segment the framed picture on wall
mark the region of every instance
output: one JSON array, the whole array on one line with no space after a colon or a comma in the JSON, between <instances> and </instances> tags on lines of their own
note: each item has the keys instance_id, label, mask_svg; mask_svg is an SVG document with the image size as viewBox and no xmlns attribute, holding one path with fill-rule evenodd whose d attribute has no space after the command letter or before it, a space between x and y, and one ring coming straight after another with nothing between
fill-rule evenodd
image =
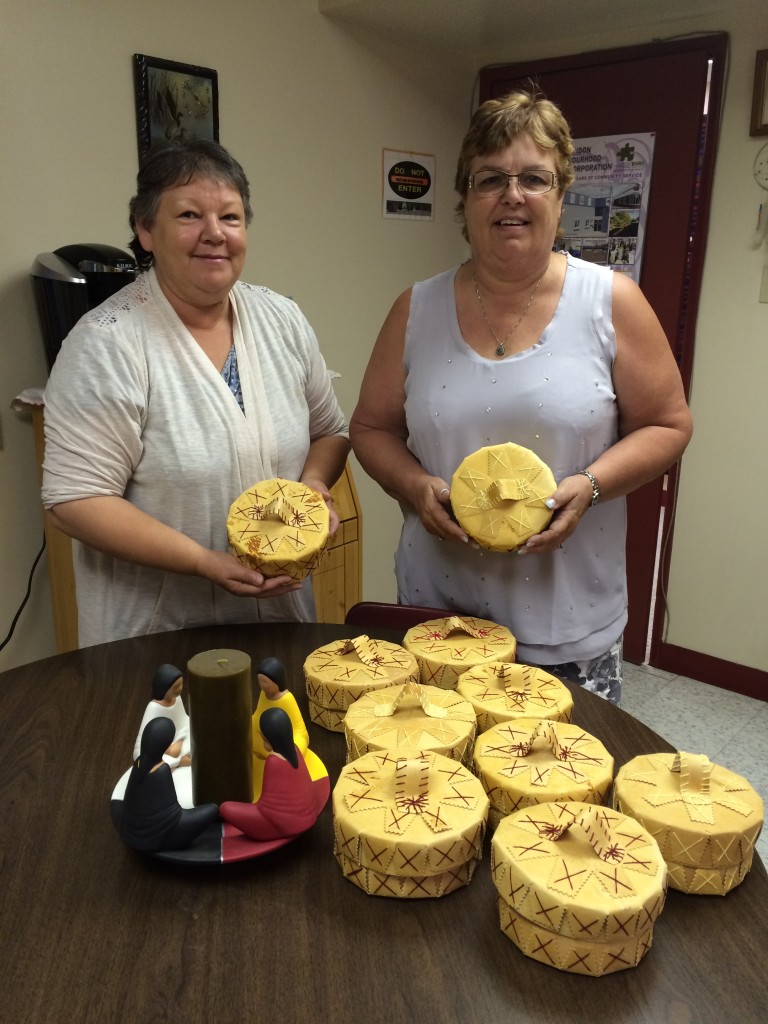
<instances>
[{"instance_id":1,"label":"framed picture on wall","mask_svg":"<svg viewBox=\"0 0 768 1024\"><path fill-rule=\"evenodd\" d=\"M750 136L756 136L768 135L768 50L761 50L756 53L754 87L750 131Z\"/></svg>"},{"instance_id":2,"label":"framed picture on wall","mask_svg":"<svg viewBox=\"0 0 768 1024\"><path fill-rule=\"evenodd\" d=\"M153 146L189 138L206 138L219 141L218 94L218 75L213 69L161 59L141 54L133 54L137 134L140 165Z\"/></svg>"}]
</instances>

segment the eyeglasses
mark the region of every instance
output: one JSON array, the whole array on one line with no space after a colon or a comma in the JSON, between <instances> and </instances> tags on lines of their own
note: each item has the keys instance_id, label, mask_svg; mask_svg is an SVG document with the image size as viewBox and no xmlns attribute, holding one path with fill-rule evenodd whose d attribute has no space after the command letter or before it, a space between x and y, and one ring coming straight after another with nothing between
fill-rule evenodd
<instances>
[{"instance_id":1,"label":"eyeglasses","mask_svg":"<svg viewBox=\"0 0 768 1024\"><path fill-rule=\"evenodd\" d=\"M530 170L515 174L510 174L502 170L488 169L479 171L469 176L468 187L480 196L488 196L499 195L506 191L513 179L521 192L527 195L542 195L553 189L558 183L557 175L553 171L543 170Z\"/></svg>"}]
</instances>

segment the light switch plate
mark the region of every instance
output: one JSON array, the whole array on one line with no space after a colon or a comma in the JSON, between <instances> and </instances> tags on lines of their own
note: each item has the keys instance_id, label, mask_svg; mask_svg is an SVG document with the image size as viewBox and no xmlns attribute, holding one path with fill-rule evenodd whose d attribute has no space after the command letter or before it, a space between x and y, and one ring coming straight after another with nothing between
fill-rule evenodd
<instances>
[{"instance_id":1,"label":"light switch plate","mask_svg":"<svg viewBox=\"0 0 768 1024\"><path fill-rule=\"evenodd\" d=\"M759 297L759 303L768 303L768 266L764 266L762 270L762 279Z\"/></svg>"}]
</instances>

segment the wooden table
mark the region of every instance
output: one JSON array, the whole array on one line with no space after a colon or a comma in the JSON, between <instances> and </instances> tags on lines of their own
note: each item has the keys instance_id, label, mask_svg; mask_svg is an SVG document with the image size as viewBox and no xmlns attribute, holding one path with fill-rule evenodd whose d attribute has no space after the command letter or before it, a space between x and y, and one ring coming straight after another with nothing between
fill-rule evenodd
<instances>
[{"instance_id":1,"label":"wooden table","mask_svg":"<svg viewBox=\"0 0 768 1024\"><path fill-rule=\"evenodd\" d=\"M270 654L284 661L292 687L306 713L302 663L315 647L362 631L354 626L286 624L193 629L117 642L53 657L0 674L0 837L0 921L2 952L0 1019L4 1024L121 1024L218 1022L392 1024L464 1024L592 1022L666 1024L749 1024L765 1021L768 881L759 857L743 884L724 898L687 896L672 890L655 928L653 948L637 968L594 979L559 972L523 956L500 930L487 852L469 887L440 899L402 901L368 896L344 879L333 855L330 805L313 829L275 854L235 865L180 867L136 854L121 844L110 820L109 801L114 784L126 768L155 667L166 661L183 667L193 654L218 646L248 651L255 663ZM574 720L605 743L620 765L638 753L673 749L629 714L576 689ZM336 780L345 755L344 737L309 724L312 745ZM399 641L399 634L370 630L371 635Z\"/></svg>"}]
</instances>

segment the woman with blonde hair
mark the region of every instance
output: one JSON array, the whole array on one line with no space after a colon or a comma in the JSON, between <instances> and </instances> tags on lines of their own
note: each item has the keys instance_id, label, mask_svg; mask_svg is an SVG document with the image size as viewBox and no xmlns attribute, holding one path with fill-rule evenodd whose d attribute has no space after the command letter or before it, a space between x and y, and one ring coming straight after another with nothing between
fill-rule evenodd
<instances>
[{"instance_id":1,"label":"woman with blonde hair","mask_svg":"<svg viewBox=\"0 0 768 1024\"><path fill-rule=\"evenodd\" d=\"M621 688L621 639L627 616L625 495L663 473L683 453L693 429L679 373L663 329L638 287L627 277L554 250L565 192L573 179L573 144L567 122L556 105L534 92L519 91L483 104L473 117L460 152L456 176L457 212L472 255L466 262L408 289L394 303L373 350L350 427L354 451L367 472L402 505L404 523L395 563L400 602L460 610L505 624L518 639L518 661L540 666L619 703ZM464 458L481 447L507 442L530 449L551 468L558 486L548 500L554 514L548 528L528 539L517 555L477 550L449 512L449 480Z\"/></svg>"}]
</instances>

